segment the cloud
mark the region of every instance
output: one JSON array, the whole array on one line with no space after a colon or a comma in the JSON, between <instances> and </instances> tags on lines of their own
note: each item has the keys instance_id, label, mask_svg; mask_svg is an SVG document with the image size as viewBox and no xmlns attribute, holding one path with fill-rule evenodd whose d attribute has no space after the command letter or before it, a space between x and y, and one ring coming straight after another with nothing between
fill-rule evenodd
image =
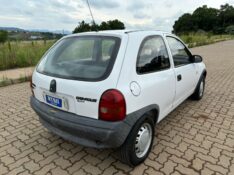
<instances>
[{"instance_id":1,"label":"cloud","mask_svg":"<svg viewBox=\"0 0 234 175\"><path fill-rule=\"evenodd\" d=\"M164 4L165 6L165 7L169 8L173 7L173 2L170 0L166 0Z\"/></svg>"},{"instance_id":2,"label":"cloud","mask_svg":"<svg viewBox=\"0 0 234 175\"><path fill-rule=\"evenodd\" d=\"M231 5L234 5L234 0L230 0L225 3L227 3Z\"/></svg>"},{"instance_id":3,"label":"cloud","mask_svg":"<svg viewBox=\"0 0 234 175\"><path fill-rule=\"evenodd\" d=\"M91 6L92 7L99 8L97 9L109 8L111 9L116 8L120 6L119 1L109 0L89 0L89 2ZM85 2L87 1L85 0L84 0Z\"/></svg>"},{"instance_id":4,"label":"cloud","mask_svg":"<svg viewBox=\"0 0 234 175\"><path fill-rule=\"evenodd\" d=\"M210 7L219 8L221 4L227 3L234 5L234 0L198 0L194 1L182 0L178 1L170 0L160 0L162 1L149 0L89 0L96 22L98 23L109 20L118 19L124 22L127 28L154 29L159 29L169 31L171 31L175 20L184 13L190 13L198 7L206 4ZM85 0L14 0L8 1L4 0L0 0L0 26L7 26L18 27L28 29L34 29L36 28L54 30L63 29L72 31L80 21L84 20L87 22L91 22L91 17Z\"/></svg>"},{"instance_id":5,"label":"cloud","mask_svg":"<svg viewBox=\"0 0 234 175\"><path fill-rule=\"evenodd\" d=\"M135 13L134 16L134 18L141 19L151 18L150 17L150 16L146 14L142 13Z\"/></svg>"},{"instance_id":6,"label":"cloud","mask_svg":"<svg viewBox=\"0 0 234 175\"><path fill-rule=\"evenodd\" d=\"M137 11L145 9L148 5L147 4L145 1L135 0L137 1L133 1L132 4L131 2L127 8L127 10L131 11L135 11L136 10Z\"/></svg>"}]
</instances>

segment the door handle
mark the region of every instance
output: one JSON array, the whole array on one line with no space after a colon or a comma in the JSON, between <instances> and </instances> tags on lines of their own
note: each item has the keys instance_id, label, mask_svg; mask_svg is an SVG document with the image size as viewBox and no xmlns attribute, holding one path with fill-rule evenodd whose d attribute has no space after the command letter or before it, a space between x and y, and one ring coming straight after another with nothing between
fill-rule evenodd
<instances>
[{"instance_id":1,"label":"door handle","mask_svg":"<svg viewBox=\"0 0 234 175\"><path fill-rule=\"evenodd\" d=\"M177 74L177 81L181 81L182 79L182 77L180 73L178 76Z\"/></svg>"}]
</instances>

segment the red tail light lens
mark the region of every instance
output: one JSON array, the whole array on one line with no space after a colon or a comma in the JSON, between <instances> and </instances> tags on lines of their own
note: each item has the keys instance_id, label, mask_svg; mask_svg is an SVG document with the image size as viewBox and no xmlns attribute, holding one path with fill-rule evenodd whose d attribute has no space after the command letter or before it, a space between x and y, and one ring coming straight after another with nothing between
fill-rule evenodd
<instances>
[{"instance_id":1,"label":"red tail light lens","mask_svg":"<svg viewBox=\"0 0 234 175\"><path fill-rule=\"evenodd\" d=\"M124 97L121 92L120 92L117 90L109 90L105 92L104 92L101 98L99 105L99 119L107 121L119 121L123 120L126 116L126 105Z\"/></svg>"}]
</instances>

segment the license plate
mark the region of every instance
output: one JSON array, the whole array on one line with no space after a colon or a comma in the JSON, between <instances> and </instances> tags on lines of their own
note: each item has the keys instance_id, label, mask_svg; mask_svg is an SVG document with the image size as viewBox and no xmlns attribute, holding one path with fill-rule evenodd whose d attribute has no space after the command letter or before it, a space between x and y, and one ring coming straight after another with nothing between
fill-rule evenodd
<instances>
[{"instance_id":1,"label":"license plate","mask_svg":"<svg viewBox=\"0 0 234 175\"><path fill-rule=\"evenodd\" d=\"M61 99L47 95L45 95L46 99L46 101L47 103L57 107L62 108L62 99Z\"/></svg>"}]
</instances>

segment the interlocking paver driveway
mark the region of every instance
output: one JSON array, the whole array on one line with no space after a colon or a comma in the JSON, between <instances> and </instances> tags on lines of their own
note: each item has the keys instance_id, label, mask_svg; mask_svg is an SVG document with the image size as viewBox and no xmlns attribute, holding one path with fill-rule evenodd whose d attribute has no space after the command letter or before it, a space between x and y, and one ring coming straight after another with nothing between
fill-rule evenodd
<instances>
[{"instance_id":1,"label":"interlocking paver driveway","mask_svg":"<svg viewBox=\"0 0 234 175\"><path fill-rule=\"evenodd\" d=\"M21 84L0 88L0 174L53 174L57 175L74 174L104 174L108 175L113 174L186 174L190 175L197 174L227 174L234 175L234 41L228 41L211 45L193 49L193 52L203 55L207 65L208 73L206 91L204 98L200 102L188 100L181 105L157 126L156 137L152 151L146 161L141 165L133 169L119 162L115 157L114 150L99 150L87 148L68 142L50 133L42 127L38 120L37 116L30 107L29 103L30 91L28 83Z\"/></svg>"}]
</instances>

